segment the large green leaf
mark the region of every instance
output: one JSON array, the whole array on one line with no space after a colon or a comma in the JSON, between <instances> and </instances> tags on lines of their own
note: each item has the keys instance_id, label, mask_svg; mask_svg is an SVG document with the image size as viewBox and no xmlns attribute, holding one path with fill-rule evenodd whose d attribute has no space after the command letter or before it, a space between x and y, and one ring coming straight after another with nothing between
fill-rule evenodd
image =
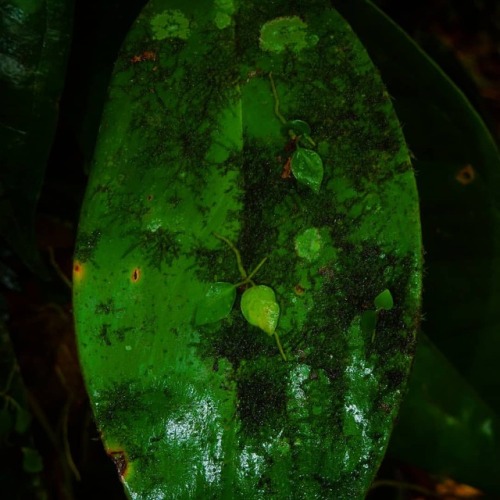
<instances>
[{"instance_id":1,"label":"large green leaf","mask_svg":"<svg viewBox=\"0 0 500 500\"><path fill-rule=\"evenodd\" d=\"M419 315L421 248L416 187L407 151L391 103L366 53L340 16L323 0L300 2L290 7L288 0L244 2L189 2L152 0L129 33L115 69L82 214L75 257L74 304L81 361L99 428L131 496L266 498L362 497L381 462L409 369ZM207 305L207 290L216 283L238 283L244 287L265 286L275 294L279 315L276 323L284 353L279 352L274 339L253 326L255 311L245 320L246 303L228 310L233 297L223 292L215 302L214 322L196 322L196 314ZM308 146L322 159L324 174L317 190L282 174L305 127L296 130L299 119L310 127ZM387 288L395 301L392 310L379 310L375 337L360 328L361 316ZM250 279L245 266L260 271Z\"/></svg>"},{"instance_id":2,"label":"large green leaf","mask_svg":"<svg viewBox=\"0 0 500 500\"><path fill-rule=\"evenodd\" d=\"M72 0L8 0L0 2L0 206L0 234L32 270L42 272L43 268L36 249L34 233L34 215L56 126L58 103L63 86L67 56L69 49L72 8Z\"/></svg>"},{"instance_id":3,"label":"large green leaf","mask_svg":"<svg viewBox=\"0 0 500 500\"><path fill-rule=\"evenodd\" d=\"M463 94L446 76L399 28L368 2L355 1L337 3L367 46L393 96L398 115L405 124L405 135L416 158L417 179L421 203L422 225L427 267L424 300L425 321L423 325L433 344L425 342L420 348L410 386L410 393L392 442L391 451L404 460L417 462L435 473L457 473L457 478L488 489L494 486L494 475L490 476L492 464L498 468L499 444L494 431L487 436L487 422L497 422L500 409L500 398L497 388L496 360L500 354L498 306L500 302L500 218L498 209L500 198L500 158L491 134ZM439 450L431 454L418 453L423 433L432 438L439 433ZM482 425L470 425L469 415L482 415ZM448 389L437 380L435 373L443 373L447 381ZM406 432L411 427L418 428L419 432ZM455 406L450 405L450 397L456 398ZM459 440L456 435L461 428L463 434ZM484 466L478 467L478 456Z\"/></svg>"}]
</instances>

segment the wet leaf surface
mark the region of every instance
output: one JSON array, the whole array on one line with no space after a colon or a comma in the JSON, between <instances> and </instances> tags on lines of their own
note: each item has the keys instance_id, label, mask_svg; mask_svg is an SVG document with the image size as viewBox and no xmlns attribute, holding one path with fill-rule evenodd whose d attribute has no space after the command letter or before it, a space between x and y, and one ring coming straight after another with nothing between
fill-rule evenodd
<instances>
[{"instance_id":1,"label":"wet leaf surface","mask_svg":"<svg viewBox=\"0 0 500 500\"><path fill-rule=\"evenodd\" d=\"M246 498L362 496L370 484L385 448L410 366L420 303L421 247L415 180L399 124L380 79L351 30L325 1L290 6L287 1L231 4L187 4L174 8L159 0L150 2L128 36L115 68L81 218L74 270L74 304L81 360L97 421L130 495L146 496L160 490L181 496L241 496ZM283 157L290 158L297 139L283 132L284 117L300 117L314 131L306 152L295 181L282 177ZM383 289L390 289L396 306L380 316L375 339L360 327L361 315ZM215 322L228 311L237 268L240 276L242 312L237 307ZM273 292L273 300L246 301L261 288ZM210 283L221 288L213 308L206 306ZM270 321L262 304L267 302L275 310ZM275 336L276 342L259 332L252 322ZM350 88L347 101L341 88ZM279 325L274 324L279 305Z\"/></svg>"}]
</instances>

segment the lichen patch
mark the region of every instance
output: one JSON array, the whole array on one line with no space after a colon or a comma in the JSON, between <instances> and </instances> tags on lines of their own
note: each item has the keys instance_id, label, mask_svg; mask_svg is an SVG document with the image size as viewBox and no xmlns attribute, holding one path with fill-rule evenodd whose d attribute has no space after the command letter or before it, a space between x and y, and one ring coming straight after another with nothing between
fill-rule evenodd
<instances>
[{"instance_id":1,"label":"lichen patch","mask_svg":"<svg viewBox=\"0 0 500 500\"><path fill-rule=\"evenodd\" d=\"M259 43L262 50L271 52L280 53L287 49L294 52L298 52L316 45L319 39L317 35L311 34L308 30L308 25L297 16L281 17L266 22L261 28Z\"/></svg>"},{"instance_id":2,"label":"lichen patch","mask_svg":"<svg viewBox=\"0 0 500 500\"><path fill-rule=\"evenodd\" d=\"M168 9L153 17L150 23L154 38L158 40L163 40L169 38L178 38L184 40L188 39L190 35L190 25L189 21L183 13L179 10Z\"/></svg>"}]
</instances>

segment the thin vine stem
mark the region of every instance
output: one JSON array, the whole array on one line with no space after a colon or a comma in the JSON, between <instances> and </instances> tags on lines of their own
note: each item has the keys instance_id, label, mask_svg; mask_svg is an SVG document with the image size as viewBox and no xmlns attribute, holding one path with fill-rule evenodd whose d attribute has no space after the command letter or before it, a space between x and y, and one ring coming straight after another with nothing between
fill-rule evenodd
<instances>
[{"instance_id":1,"label":"thin vine stem","mask_svg":"<svg viewBox=\"0 0 500 500\"><path fill-rule=\"evenodd\" d=\"M287 122L285 118L281 113L279 109L280 102L279 101L279 96L278 96L274 80L272 74L270 71L269 76L273 94L275 100L275 104L274 111L276 115L285 126Z\"/></svg>"},{"instance_id":2,"label":"thin vine stem","mask_svg":"<svg viewBox=\"0 0 500 500\"><path fill-rule=\"evenodd\" d=\"M274 111L279 120L285 125L289 122L286 119L281 113L279 109L280 103L279 98L273 76L271 71L269 75L272 91L275 102ZM315 147L316 145L315 141L308 135L304 133L303 137L308 141L311 146ZM288 131L290 137L294 142L299 137L290 128Z\"/></svg>"},{"instance_id":3,"label":"thin vine stem","mask_svg":"<svg viewBox=\"0 0 500 500\"><path fill-rule=\"evenodd\" d=\"M259 270L267 260L269 258L267 256L263 258L255 268L248 275L243 265L241 255L239 251L230 240L219 234L214 232L214 236L223 241L232 249L236 256L239 271L243 279L244 280L234 285L237 288L245 284L250 283L252 287L255 286L255 282L252 279ZM284 351L278 335L275 330L274 335L280 353L284 361L287 361L287 357ZM274 82L270 73L271 80L273 87L275 93Z\"/></svg>"},{"instance_id":4,"label":"thin vine stem","mask_svg":"<svg viewBox=\"0 0 500 500\"><path fill-rule=\"evenodd\" d=\"M232 249L235 254L239 271L241 276L243 280L247 280L248 276L246 271L243 266L241 255L238 249L234 246L232 242L223 236L219 234L214 232L214 236L223 241Z\"/></svg>"},{"instance_id":5,"label":"thin vine stem","mask_svg":"<svg viewBox=\"0 0 500 500\"><path fill-rule=\"evenodd\" d=\"M287 361L287 358L282 346L278 335L276 331L275 330L274 335L278 348L282 357L284 361Z\"/></svg>"},{"instance_id":6,"label":"thin vine stem","mask_svg":"<svg viewBox=\"0 0 500 500\"><path fill-rule=\"evenodd\" d=\"M252 272L242 281L234 285L237 288L245 284L249 283L253 286L255 286L255 282L253 282L252 278L258 271L266 261L268 258L266 255L260 262Z\"/></svg>"}]
</instances>

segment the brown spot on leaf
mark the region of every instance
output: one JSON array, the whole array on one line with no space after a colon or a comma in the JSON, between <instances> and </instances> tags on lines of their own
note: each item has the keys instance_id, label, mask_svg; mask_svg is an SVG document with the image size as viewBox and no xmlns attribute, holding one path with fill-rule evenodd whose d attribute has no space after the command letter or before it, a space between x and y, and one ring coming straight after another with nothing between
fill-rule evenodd
<instances>
[{"instance_id":1,"label":"brown spot on leaf","mask_svg":"<svg viewBox=\"0 0 500 500\"><path fill-rule=\"evenodd\" d=\"M109 450L107 454L111 458L115 465L120 476L123 478L126 476L128 467L128 460L126 454L124 450Z\"/></svg>"},{"instance_id":2,"label":"brown spot on leaf","mask_svg":"<svg viewBox=\"0 0 500 500\"><path fill-rule=\"evenodd\" d=\"M157 57L155 52L151 51L145 51L140 54L132 56L130 60L130 61L133 65L134 64L145 61L156 61Z\"/></svg>"},{"instance_id":3,"label":"brown spot on leaf","mask_svg":"<svg viewBox=\"0 0 500 500\"><path fill-rule=\"evenodd\" d=\"M476 174L476 172L472 165L468 164L457 171L455 178L459 183L463 185L467 185L471 183L475 180Z\"/></svg>"},{"instance_id":4,"label":"brown spot on leaf","mask_svg":"<svg viewBox=\"0 0 500 500\"><path fill-rule=\"evenodd\" d=\"M131 277L131 281L134 282L134 283L139 281L141 277L141 271L139 268L135 268L132 273Z\"/></svg>"}]
</instances>

